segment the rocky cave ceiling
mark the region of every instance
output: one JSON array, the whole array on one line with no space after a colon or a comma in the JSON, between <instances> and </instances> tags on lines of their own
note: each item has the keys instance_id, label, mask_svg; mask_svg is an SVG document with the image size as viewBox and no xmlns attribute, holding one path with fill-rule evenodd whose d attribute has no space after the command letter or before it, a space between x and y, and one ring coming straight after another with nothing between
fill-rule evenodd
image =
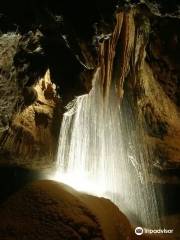
<instances>
[{"instance_id":1,"label":"rocky cave ceiling","mask_svg":"<svg viewBox=\"0 0 180 240\"><path fill-rule=\"evenodd\" d=\"M148 143L153 149L153 164L157 172L157 180L159 176L159 172L163 173L163 182L170 178L175 182L180 180L180 118L179 114L180 104L180 61L179 57L180 49L180 6L176 0L172 0L170 6L167 1L160 0L152 1L148 0L144 1L71 1L44 1L32 1L24 2L16 1L10 4L7 0L1 5L0 14L0 148L0 164L24 166L31 168L46 168L54 162L59 131L62 114L67 103L75 97L89 92L92 86L92 78L97 67L104 65L104 70L107 75L111 69L117 80L121 98L126 98L131 91L135 101L134 108L142 117ZM107 52L107 46L111 39L111 48L115 53L113 67L107 63L112 52ZM118 36L117 25L121 19L122 29ZM107 55L107 59L101 57L100 52ZM103 79L107 86L107 79ZM127 55L130 50L132 55Z\"/></svg>"}]
</instances>

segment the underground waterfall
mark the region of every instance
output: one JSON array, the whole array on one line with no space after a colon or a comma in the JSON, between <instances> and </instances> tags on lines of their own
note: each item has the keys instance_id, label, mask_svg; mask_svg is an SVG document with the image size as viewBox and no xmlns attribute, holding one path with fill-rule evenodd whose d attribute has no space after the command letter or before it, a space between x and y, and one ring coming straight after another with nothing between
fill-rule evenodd
<instances>
[{"instance_id":1,"label":"underground waterfall","mask_svg":"<svg viewBox=\"0 0 180 240\"><path fill-rule=\"evenodd\" d=\"M0 240L82 240L180 240L180 80L180 5L175 1L147 1L120 0L106 1L97 0L91 1L33 1L19 2L13 3L6 1L1 4L0 19L0 142Z\"/></svg>"},{"instance_id":2,"label":"underground waterfall","mask_svg":"<svg viewBox=\"0 0 180 240\"><path fill-rule=\"evenodd\" d=\"M111 199L129 218L133 222L139 221L140 226L150 227L159 225L159 220L158 211L155 193L153 186L149 182L150 170L147 168L149 159L149 154L142 142L138 142L137 133L132 133L134 121L131 111L127 109L127 116L123 117L120 105L120 101L116 93L115 87L110 87L109 96L104 98L101 86L101 71L98 70L94 76L94 84L93 88L89 94L81 96L77 98L67 106L67 111L64 115L59 138L59 145L57 157L57 171L53 179L63 182L78 190L99 196ZM126 119L131 119L127 123Z\"/></svg>"}]
</instances>

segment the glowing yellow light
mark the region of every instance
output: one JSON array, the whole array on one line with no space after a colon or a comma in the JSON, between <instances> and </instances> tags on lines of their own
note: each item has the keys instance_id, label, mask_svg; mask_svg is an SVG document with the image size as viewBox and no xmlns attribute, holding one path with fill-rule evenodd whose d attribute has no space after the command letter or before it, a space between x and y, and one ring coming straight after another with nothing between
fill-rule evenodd
<instances>
[{"instance_id":1,"label":"glowing yellow light","mask_svg":"<svg viewBox=\"0 0 180 240\"><path fill-rule=\"evenodd\" d=\"M98 196L104 196L105 192L105 188L104 184L99 181L95 181L90 177L88 173L83 172L79 171L75 172L62 173L58 171L56 171L50 176L48 177L52 180L53 180L64 183L70 186L76 190Z\"/></svg>"}]
</instances>

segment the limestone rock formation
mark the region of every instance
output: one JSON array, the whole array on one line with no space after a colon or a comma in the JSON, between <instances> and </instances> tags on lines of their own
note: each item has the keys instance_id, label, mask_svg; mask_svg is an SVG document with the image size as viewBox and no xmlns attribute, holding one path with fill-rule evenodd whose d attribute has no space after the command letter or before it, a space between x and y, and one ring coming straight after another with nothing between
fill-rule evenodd
<instances>
[{"instance_id":1,"label":"limestone rock formation","mask_svg":"<svg viewBox=\"0 0 180 240\"><path fill-rule=\"evenodd\" d=\"M29 240L33 239L54 240L80 239L105 240L131 240L132 236L131 227L126 217L119 211L117 207L108 200L88 195L83 193L79 193L69 187L59 183L51 181L38 181L26 187L7 200L0 208L0 239L6 240L15 239L25 239Z\"/></svg>"},{"instance_id":2,"label":"limestone rock formation","mask_svg":"<svg viewBox=\"0 0 180 240\"><path fill-rule=\"evenodd\" d=\"M2 133L3 132L9 128L9 123L12 116L14 112L14 109L18 100L19 94L19 90L17 81L16 76L16 71L14 65L13 59L16 53L18 44L20 37L20 35L12 33L10 34L4 34L0 36L0 96L1 94L0 101L0 137Z\"/></svg>"},{"instance_id":3,"label":"limestone rock formation","mask_svg":"<svg viewBox=\"0 0 180 240\"><path fill-rule=\"evenodd\" d=\"M142 70L141 75L142 80L144 83L144 96L141 97L139 101L139 107L142 108L146 124L146 129L149 137L149 141L155 146L154 151L154 165L158 168L165 170L178 167L180 163L180 147L179 143L180 135L180 113L178 108L170 98L166 94L163 90L162 86L154 79L152 71L149 67L145 64Z\"/></svg>"},{"instance_id":4,"label":"limestone rock formation","mask_svg":"<svg viewBox=\"0 0 180 240\"><path fill-rule=\"evenodd\" d=\"M180 141L180 123L179 92L179 70L180 63L178 55L179 47L179 40L180 33L178 30L179 20L177 19L160 18L152 16L150 19L150 27L148 37L143 51L142 60L139 66L136 70L136 80L133 91L137 98L137 106L136 112L140 111L141 118L143 119L144 130L147 137L147 144L152 148L152 164L155 170L162 177L162 181L168 181L171 177L171 182L178 181L179 183L179 173L180 147L179 149ZM144 32L146 29L144 25Z\"/></svg>"},{"instance_id":5,"label":"limestone rock formation","mask_svg":"<svg viewBox=\"0 0 180 240\"><path fill-rule=\"evenodd\" d=\"M43 163L45 167L52 166L56 151L57 141L59 131L59 127L61 109L60 100L58 97L56 90L56 86L51 82L50 75L49 71L47 71L44 77L39 80L33 87L28 87L24 88L24 106L19 112L14 114L9 128L1 137L1 155L2 157L1 164L7 164L7 162L14 164L15 163L21 166L29 166L37 169L39 163L42 167Z\"/></svg>"},{"instance_id":6,"label":"limestone rock formation","mask_svg":"<svg viewBox=\"0 0 180 240\"><path fill-rule=\"evenodd\" d=\"M132 227L125 216L111 201L104 198L100 198L75 191L75 190L63 184L52 181L42 180L28 185L21 190L10 197L0 206L0 239L5 240L18 239L34 240L32 239L55 240L79 239L90 240L136 240L140 239L145 240L175 240L174 236L157 236L145 234L141 236L134 235L134 227Z\"/></svg>"}]
</instances>

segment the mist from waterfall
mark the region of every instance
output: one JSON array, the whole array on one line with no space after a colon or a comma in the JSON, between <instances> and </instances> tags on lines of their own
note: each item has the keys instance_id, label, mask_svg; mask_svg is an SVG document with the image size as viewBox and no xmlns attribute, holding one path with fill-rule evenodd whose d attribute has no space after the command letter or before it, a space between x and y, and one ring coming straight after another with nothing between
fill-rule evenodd
<instances>
[{"instance_id":1,"label":"mist from waterfall","mask_svg":"<svg viewBox=\"0 0 180 240\"><path fill-rule=\"evenodd\" d=\"M120 101L116 94L115 87L111 86L109 95L107 98L103 96L100 82L101 78L100 71L97 71L94 77L94 84L93 88L89 94L78 97L68 106L68 110L64 115L59 138L59 145L57 157L57 173L56 178L60 181L64 182L77 189L83 191L99 196L105 197L111 199L129 218L133 222L139 220L140 225L146 227L159 226L159 221L158 210L154 188L149 182L151 172L150 159L150 155L147 148L143 143L143 132L141 136L140 127L136 125L130 106L127 105L126 116L121 112Z\"/></svg>"}]
</instances>

